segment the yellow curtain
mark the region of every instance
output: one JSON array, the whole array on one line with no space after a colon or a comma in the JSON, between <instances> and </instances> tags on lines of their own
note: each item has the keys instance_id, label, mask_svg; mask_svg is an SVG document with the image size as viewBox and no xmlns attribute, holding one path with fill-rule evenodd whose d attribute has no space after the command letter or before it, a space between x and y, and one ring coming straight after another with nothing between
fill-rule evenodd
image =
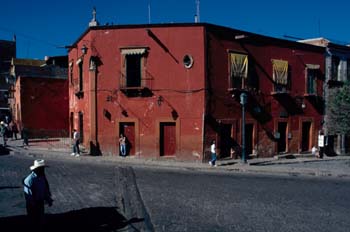
<instances>
[{"instance_id":1,"label":"yellow curtain","mask_svg":"<svg viewBox=\"0 0 350 232\"><path fill-rule=\"evenodd\" d=\"M288 77L288 61L272 59L273 69L273 78L274 82L278 84L287 85Z\"/></svg>"},{"instance_id":2,"label":"yellow curtain","mask_svg":"<svg viewBox=\"0 0 350 232\"><path fill-rule=\"evenodd\" d=\"M248 55L240 54L236 53L232 53L230 54L231 64L231 76L247 78L248 74Z\"/></svg>"}]
</instances>

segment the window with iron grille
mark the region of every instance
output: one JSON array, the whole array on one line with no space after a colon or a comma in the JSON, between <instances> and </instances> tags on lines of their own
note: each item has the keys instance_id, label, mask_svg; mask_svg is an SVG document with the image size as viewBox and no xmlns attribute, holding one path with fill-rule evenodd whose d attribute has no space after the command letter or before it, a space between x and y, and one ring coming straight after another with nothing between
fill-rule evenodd
<instances>
[{"instance_id":1,"label":"window with iron grille","mask_svg":"<svg viewBox=\"0 0 350 232\"><path fill-rule=\"evenodd\" d=\"M73 85L74 81L73 83L73 76L74 78L73 73L73 65L74 67L73 62L70 62L69 65L69 77L71 85Z\"/></svg>"},{"instance_id":2,"label":"window with iron grille","mask_svg":"<svg viewBox=\"0 0 350 232\"><path fill-rule=\"evenodd\" d=\"M128 89L139 88L147 87L146 84L146 74L144 68L146 52L147 52L147 48L122 48L121 51L123 61L123 65L121 73L120 84L120 88Z\"/></svg>"},{"instance_id":3,"label":"window with iron grille","mask_svg":"<svg viewBox=\"0 0 350 232\"><path fill-rule=\"evenodd\" d=\"M335 56L332 56L331 73L331 80L338 81L336 80L340 80L340 71L339 73L340 65L340 58Z\"/></svg>"},{"instance_id":4,"label":"window with iron grille","mask_svg":"<svg viewBox=\"0 0 350 232\"><path fill-rule=\"evenodd\" d=\"M306 72L306 94L315 95L317 94L317 79L319 71L319 65L307 65Z\"/></svg>"},{"instance_id":5,"label":"window with iron grille","mask_svg":"<svg viewBox=\"0 0 350 232\"><path fill-rule=\"evenodd\" d=\"M126 58L126 87L141 87L141 80L142 76L141 69L141 62L142 56L138 54L134 54L136 55L126 55L125 60Z\"/></svg>"},{"instance_id":6,"label":"window with iron grille","mask_svg":"<svg viewBox=\"0 0 350 232\"><path fill-rule=\"evenodd\" d=\"M79 91L83 91L83 62L80 62L79 65Z\"/></svg>"}]
</instances>

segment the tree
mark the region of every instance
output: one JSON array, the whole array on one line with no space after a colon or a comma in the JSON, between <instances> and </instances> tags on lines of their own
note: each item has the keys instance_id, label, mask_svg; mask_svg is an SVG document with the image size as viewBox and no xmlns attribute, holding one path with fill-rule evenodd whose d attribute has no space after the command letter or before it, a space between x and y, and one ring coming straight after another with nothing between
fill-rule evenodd
<instances>
[{"instance_id":1,"label":"tree","mask_svg":"<svg viewBox=\"0 0 350 232\"><path fill-rule=\"evenodd\" d=\"M341 134L346 135L350 134L350 84L348 83L343 86L338 88L332 88L328 89L329 92L326 110L326 115L327 119L325 123L326 123L326 127L328 131L328 134L332 135Z\"/></svg>"}]
</instances>

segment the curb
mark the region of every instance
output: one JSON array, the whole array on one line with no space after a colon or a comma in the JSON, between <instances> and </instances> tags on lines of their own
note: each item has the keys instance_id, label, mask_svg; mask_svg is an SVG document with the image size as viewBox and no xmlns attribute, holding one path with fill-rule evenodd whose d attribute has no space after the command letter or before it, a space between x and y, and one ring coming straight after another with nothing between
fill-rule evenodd
<instances>
[{"instance_id":1,"label":"curb","mask_svg":"<svg viewBox=\"0 0 350 232\"><path fill-rule=\"evenodd\" d=\"M273 175L299 176L322 177L350 178L350 173L334 170L311 168L289 167L287 166L291 164L301 163L324 162L339 160L350 160L350 156L346 158L340 157L320 159L300 158L293 159L293 161L279 159L255 160L246 164L242 164L238 161L222 162L218 161L218 167L213 167L209 166L205 163L183 162L146 159L125 158L114 156L96 156L82 155L79 157L73 157L69 155L70 151L64 150L52 150L44 149L36 150L21 148L19 149L15 147L10 147L10 154L15 155L24 154L31 157L36 157L66 159L78 161L103 163L108 164L113 163L133 165L145 167L153 167L167 169L198 170L208 172L216 172L220 173L224 172L228 173L229 172L258 174ZM286 165L283 167L280 165Z\"/></svg>"}]
</instances>

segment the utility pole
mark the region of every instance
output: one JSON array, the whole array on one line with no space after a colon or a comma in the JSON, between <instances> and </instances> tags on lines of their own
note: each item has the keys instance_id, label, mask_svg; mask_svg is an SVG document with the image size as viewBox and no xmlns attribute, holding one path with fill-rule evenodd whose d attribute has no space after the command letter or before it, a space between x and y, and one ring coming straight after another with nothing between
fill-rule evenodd
<instances>
[{"instance_id":1,"label":"utility pole","mask_svg":"<svg viewBox=\"0 0 350 232\"><path fill-rule=\"evenodd\" d=\"M246 156L245 137L245 106L247 102L247 94L244 92L242 92L240 96L240 103L242 106L242 138L242 163L247 163Z\"/></svg>"}]
</instances>

